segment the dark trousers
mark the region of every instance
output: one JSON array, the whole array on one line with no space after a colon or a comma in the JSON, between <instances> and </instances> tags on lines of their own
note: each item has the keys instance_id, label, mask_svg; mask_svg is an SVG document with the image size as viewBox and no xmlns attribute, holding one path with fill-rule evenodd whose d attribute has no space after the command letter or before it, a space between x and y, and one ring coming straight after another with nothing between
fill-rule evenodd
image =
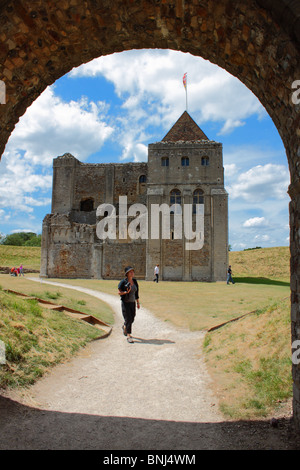
<instances>
[{"instance_id":1,"label":"dark trousers","mask_svg":"<svg viewBox=\"0 0 300 470\"><path fill-rule=\"evenodd\" d=\"M155 279L154 277L153 281L158 283L159 275L160 274L155 274Z\"/></svg>"},{"instance_id":2,"label":"dark trousers","mask_svg":"<svg viewBox=\"0 0 300 470\"><path fill-rule=\"evenodd\" d=\"M136 306L135 302L127 302L121 301L122 313L124 319L124 323L127 333L127 334L131 334L132 330L132 324L133 324L136 312Z\"/></svg>"},{"instance_id":3,"label":"dark trousers","mask_svg":"<svg viewBox=\"0 0 300 470\"><path fill-rule=\"evenodd\" d=\"M228 285L230 281L231 282L234 284L236 282L234 282L230 273L228 273L227 278L227 283Z\"/></svg>"}]
</instances>

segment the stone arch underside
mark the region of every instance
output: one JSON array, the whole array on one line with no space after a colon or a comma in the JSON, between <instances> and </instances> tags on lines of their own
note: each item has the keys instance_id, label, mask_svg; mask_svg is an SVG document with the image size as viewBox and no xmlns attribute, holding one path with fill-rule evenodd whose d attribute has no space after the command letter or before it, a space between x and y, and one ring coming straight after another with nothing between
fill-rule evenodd
<instances>
[{"instance_id":1,"label":"stone arch underside","mask_svg":"<svg viewBox=\"0 0 300 470\"><path fill-rule=\"evenodd\" d=\"M292 83L300 78L299 50L300 38L300 4L298 0L170 0L65 0L56 1L43 0L3 0L0 9L0 79L6 83L6 105L0 105L0 156L4 150L8 139L16 124L27 108L47 87L73 68L100 56L131 49L156 48L179 50L207 59L223 68L241 80L259 99L273 120L285 146L291 175L290 196L291 298L292 340L300 339L300 181L300 105L292 102ZM294 396L293 403L295 421L300 430L300 365L293 365Z\"/></svg>"}]
</instances>

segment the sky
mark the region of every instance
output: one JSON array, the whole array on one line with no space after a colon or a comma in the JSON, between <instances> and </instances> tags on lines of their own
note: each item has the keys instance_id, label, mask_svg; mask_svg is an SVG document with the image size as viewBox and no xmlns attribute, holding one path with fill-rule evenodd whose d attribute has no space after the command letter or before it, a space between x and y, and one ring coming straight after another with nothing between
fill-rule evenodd
<instances>
[{"instance_id":1,"label":"sky","mask_svg":"<svg viewBox=\"0 0 300 470\"><path fill-rule=\"evenodd\" d=\"M285 149L275 126L265 109L253 93L236 78L217 66L201 58L185 53L158 49L152 50L128 51L101 57L74 69L46 89L28 109L20 119L9 139L0 163L0 233L4 235L22 231L41 233L43 217L51 211L52 179L52 163L54 158L68 152L82 162L91 163L146 161L148 144L160 141L186 109L186 92L182 81L183 75L187 72L187 111L209 138L223 144L223 160L225 179L225 187L229 196L229 243L234 251L256 247L289 246L288 186L290 179Z\"/></svg>"}]
</instances>

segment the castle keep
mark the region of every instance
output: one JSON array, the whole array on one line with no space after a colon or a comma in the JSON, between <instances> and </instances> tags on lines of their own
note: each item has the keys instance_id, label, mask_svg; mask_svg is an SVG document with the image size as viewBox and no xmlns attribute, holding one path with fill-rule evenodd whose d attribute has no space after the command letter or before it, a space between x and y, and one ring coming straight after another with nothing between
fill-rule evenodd
<instances>
[{"instance_id":1,"label":"castle keep","mask_svg":"<svg viewBox=\"0 0 300 470\"><path fill-rule=\"evenodd\" d=\"M51 214L47 214L43 222L42 245L41 276L59 278L78 278L119 279L123 277L124 267L128 265L134 266L136 278L152 280L154 265L160 264L160 279L168 280L201 281L212 281L225 280L228 260L228 199L224 184L222 144L209 140L187 112L185 111L161 142L148 145L148 162L138 163L89 164L80 162L69 153L58 157L53 160L53 185ZM117 238L100 239L97 235L97 224L107 217L107 213L100 215L96 208L103 204L111 204L116 210L116 227L120 225L120 197L126 197L128 207L138 203L146 206L148 227L151 227L151 207L167 204L170 208L175 203L179 209L191 204L192 224L194 230L198 208L202 210L204 226L200 248L187 250L184 230L182 239L176 236L175 223L176 210L169 213L170 227L168 238L162 236L162 226L157 238L151 237L150 228L148 237L131 238L128 233L117 232ZM128 225L135 217L128 215Z\"/></svg>"}]
</instances>

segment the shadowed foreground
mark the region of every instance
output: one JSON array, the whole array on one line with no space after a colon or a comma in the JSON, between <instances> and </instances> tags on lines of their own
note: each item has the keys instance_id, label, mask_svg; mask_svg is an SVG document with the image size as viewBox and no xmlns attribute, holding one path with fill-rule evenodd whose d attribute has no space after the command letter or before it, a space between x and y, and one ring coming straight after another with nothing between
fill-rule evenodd
<instances>
[{"instance_id":1,"label":"shadowed foreground","mask_svg":"<svg viewBox=\"0 0 300 470\"><path fill-rule=\"evenodd\" d=\"M123 417L112 417L72 413L49 411L28 407L8 398L0 397L0 450L53 450L57 449L64 450L176 450L222 450L233 449L300 450L300 443L293 431L290 421L283 419L279 420L277 428L271 427L269 421L246 421L211 423L200 423L151 420Z\"/></svg>"}]
</instances>

